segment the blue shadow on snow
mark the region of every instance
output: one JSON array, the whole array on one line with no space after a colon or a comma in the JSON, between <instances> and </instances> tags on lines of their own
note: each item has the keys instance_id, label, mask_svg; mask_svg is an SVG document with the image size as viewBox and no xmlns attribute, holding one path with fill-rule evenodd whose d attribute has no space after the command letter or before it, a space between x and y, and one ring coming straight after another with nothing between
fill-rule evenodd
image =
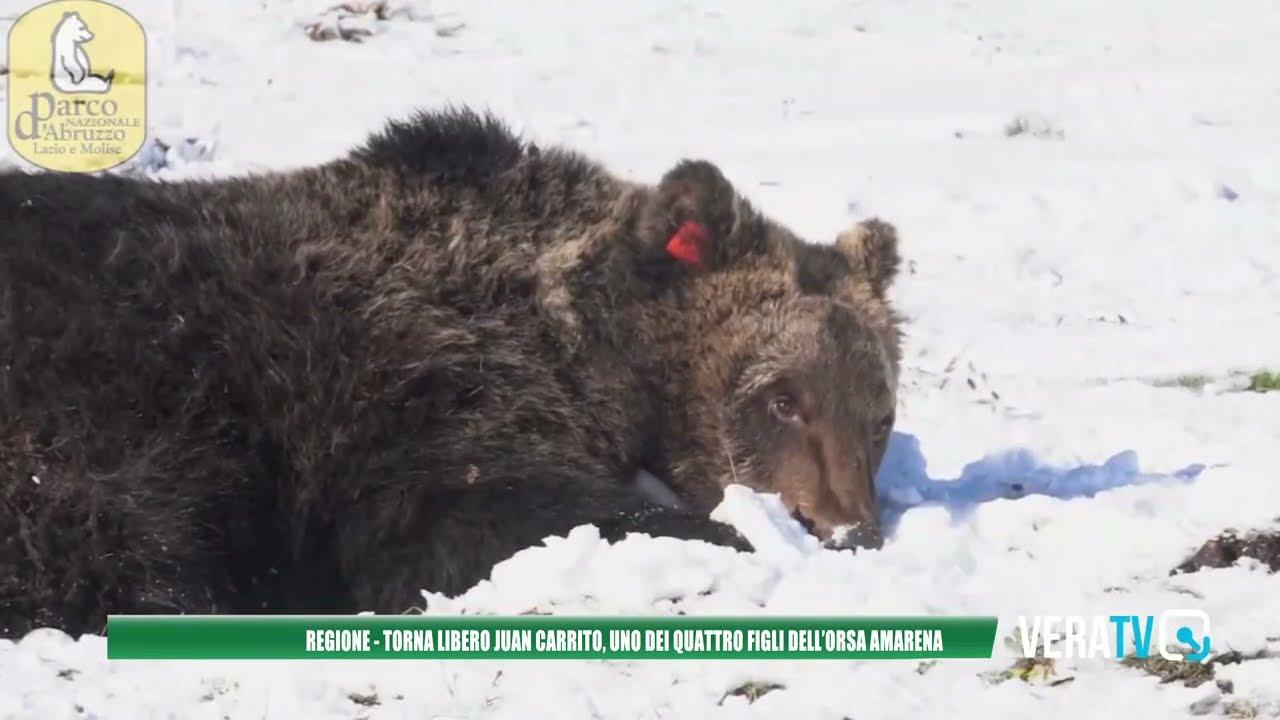
<instances>
[{"instance_id":1,"label":"blue shadow on snow","mask_svg":"<svg viewBox=\"0 0 1280 720\"><path fill-rule=\"evenodd\" d=\"M1046 495L1063 499L1088 498L1100 492L1120 487L1170 481L1191 482L1205 469L1203 464L1194 464L1170 474L1141 473L1136 452L1128 450L1116 454L1102 464L1063 468L1051 467L1041 462L1027 449L1014 449L986 456L965 466L958 479L935 479L928 476L924 457L917 438L910 434L894 432L877 477L877 496L882 525L890 533L905 511L919 505L944 506L955 516L963 516L980 504L999 499L1014 499L1030 495Z\"/></svg>"}]
</instances>

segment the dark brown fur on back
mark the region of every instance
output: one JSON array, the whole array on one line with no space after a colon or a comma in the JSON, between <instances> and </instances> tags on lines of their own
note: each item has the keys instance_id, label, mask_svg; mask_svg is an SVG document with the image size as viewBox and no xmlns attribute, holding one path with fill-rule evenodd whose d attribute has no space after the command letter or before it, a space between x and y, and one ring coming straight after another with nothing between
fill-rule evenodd
<instances>
[{"instance_id":1,"label":"dark brown fur on back","mask_svg":"<svg viewBox=\"0 0 1280 720\"><path fill-rule=\"evenodd\" d=\"M416 603L418 588L461 592L516 550L590 521L612 538L633 530L735 544L733 532L705 518L729 473L719 441L734 421L714 415L730 373L758 369L745 341L791 358L782 336L806 326L827 345L795 335L805 354L866 346L813 377L859 372L871 378L862 405L891 408L897 361L896 328L882 294L896 263L896 247L875 250L866 231L840 248L808 246L753 212L707 163L684 163L655 188L626 183L574 153L524 144L493 119L462 111L425 114L391 126L345 159L307 170L220 181L164 184L109 177L0 174L0 637L48 624L74 633L101 630L107 612L399 611ZM708 266L695 272L662 251L674 225L691 218L709 226ZM668 478L683 503L665 507L636 492L630 480L641 466ZM766 458L735 471L764 485ZM793 305L816 293L831 307Z\"/></svg>"}]
</instances>

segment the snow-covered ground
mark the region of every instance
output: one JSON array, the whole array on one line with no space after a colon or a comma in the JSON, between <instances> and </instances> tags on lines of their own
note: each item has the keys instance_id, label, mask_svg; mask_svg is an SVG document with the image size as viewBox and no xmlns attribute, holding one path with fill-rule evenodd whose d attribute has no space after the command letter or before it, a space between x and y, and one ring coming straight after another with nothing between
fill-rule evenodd
<instances>
[{"instance_id":1,"label":"snow-covered ground","mask_svg":"<svg viewBox=\"0 0 1280 720\"><path fill-rule=\"evenodd\" d=\"M1052 0L904 0L571 2L491 0L420 3L387 22L348 19L374 32L360 43L311 41L303 28L328 2L122 0L150 33L152 136L162 141L138 161L164 179L300 166L336 157L389 117L453 102L491 108L538 142L570 144L633 179L652 181L683 156L711 158L764 210L811 239L826 241L855 220L877 214L899 226L907 262L893 296L909 319L898 431L880 478L886 512L897 525L884 550L851 555L790 544L748 497L725 507L769 549L750 555L697 543L633 537L610 547L589 526L520 553L464 597L426 597L429 613L936 613L1000 615L996 657L988 661L892 662L106 663L104 639L39 631L16 644L0 641L0 718L692 718L1165 717L1189 714L1280 717L1280 576L1249 565L1170 577L1169 570L1223 527L1261 527L1280 516L1280 394L1240 392L1247 372L1280 369L1280 11L1274 0ZM1182 607L1202 608L1212 617L1214 650L1270 655L1217 669L1234 687L1170 685L1110 660L1060 661L1050 682L992 681L1014 658L1004 644L1018 615L1148 613ZM782 686L754 700L727 693L749 681ZM27 3L4 0L0 35Z\"/></svg>"}]
</instances>

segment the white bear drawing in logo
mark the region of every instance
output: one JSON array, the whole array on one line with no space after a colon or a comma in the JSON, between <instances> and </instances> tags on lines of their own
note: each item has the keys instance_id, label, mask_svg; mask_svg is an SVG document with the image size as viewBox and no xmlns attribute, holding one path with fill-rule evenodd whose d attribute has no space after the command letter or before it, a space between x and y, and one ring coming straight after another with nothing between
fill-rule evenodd
<instances>
[{"instance_id":1,"label":"white bear drawing in logo","mask_svg":"<svg viewBox=\"0 0 1280 720\"><path fill-rule=\"evenodd\" d=\"M105 76L92 73L89 58L82 45L95 37L77 12L66 12L55 28L52 37L53 55L51 77L53 85L63 93L105 93L109 91L115 74L114 68Z\"/></svg>"}]
</instances>

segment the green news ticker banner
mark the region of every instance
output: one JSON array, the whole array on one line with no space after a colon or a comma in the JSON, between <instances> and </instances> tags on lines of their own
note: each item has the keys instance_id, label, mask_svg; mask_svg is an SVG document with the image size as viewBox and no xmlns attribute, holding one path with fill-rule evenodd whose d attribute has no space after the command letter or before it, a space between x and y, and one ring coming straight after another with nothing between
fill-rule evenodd
<instances>
[{"instance_id":1,"label":"green news ticker banner","mask_svg":"<svg viewBox=\"0 0 1280 720\"><path fill-rule=\"evenodd\" d=\"M873 617L667 616L619 617L517 616L111 616L108 621L108 659L479 659L495 660L538 659L885 659L990 658L996 629L996 617L944 617L878 616Z\"/></svg>"}]
</instances>

